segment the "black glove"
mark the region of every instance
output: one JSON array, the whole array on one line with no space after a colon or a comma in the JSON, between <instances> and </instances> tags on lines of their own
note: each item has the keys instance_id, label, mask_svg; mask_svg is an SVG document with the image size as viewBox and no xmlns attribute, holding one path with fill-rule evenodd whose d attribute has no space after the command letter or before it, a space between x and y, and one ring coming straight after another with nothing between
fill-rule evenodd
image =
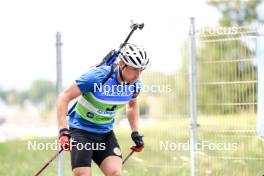
<instances>
[{"instance_id":1,"label":"black glove","mask_svg":"<svg viewBox=\"0 0 264 176\"><path fill-rule=\"evenodd\" d=\"M63 128L59 130L59 138L63 136L67 136L69 139L70 137L69 129L67 128Z\"/></svg>"},{"instance_id":2,"label":"black glove","mask_svg":"<svg viewBox=\"0 0 264 176\"><path fill-rule=\"evenodd\" d=\"M69 130L66 128L64 128L60 130L59 133L59 143L62 148L67 151L68 149L69 151L71 147L70 143L70 139Z\"/></svg>"},{"instance_id":3,"label":"black glove","mask_svg":"<svg viewBox=\"0 0 264 176\"><path fill-rule=\"evenodd\" d=\"M144 146L143 136L139 135L140 134L136 131L135 131L131 133L131 137L134 142L135 143L137 148L139 148L143 146Z\"/></svg>"}]
</instances>

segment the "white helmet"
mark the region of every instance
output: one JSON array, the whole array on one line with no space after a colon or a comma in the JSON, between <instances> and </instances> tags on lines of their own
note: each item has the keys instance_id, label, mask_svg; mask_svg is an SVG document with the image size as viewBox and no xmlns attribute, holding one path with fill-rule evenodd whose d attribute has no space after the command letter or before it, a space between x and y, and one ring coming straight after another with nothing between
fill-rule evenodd
<instances>
[{"instance_id":1,"label":"white helmet","mask_svg":"<svg viewBox=\"0 0 264 176\"><path fill-rule=\"evenodd\" d=\"M136 68L144 69L148 67L150 64L149 58L147 58L147 54L143 47L142 46L138 46L134 44L128 43L120 50L122 56L121 58L125 63L125 64L130 66Z\"/></svg>"}]
</instances>

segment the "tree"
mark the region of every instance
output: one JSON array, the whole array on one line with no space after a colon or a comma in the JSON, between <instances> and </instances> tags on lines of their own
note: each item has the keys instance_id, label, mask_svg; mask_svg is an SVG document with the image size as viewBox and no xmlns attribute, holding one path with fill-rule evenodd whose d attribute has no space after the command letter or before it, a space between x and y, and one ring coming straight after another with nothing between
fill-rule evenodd
<instances>
[{"instance_id":1,"label":"tree","mask_svg":"<svg viewBox=\"0 0 264 176\"><path fill-rule=\"evenodd\" d=\"M212 41L210 42L198 43L196 52L197 66L197 76L198 88L197 92L198 100L198 111L204 113L232 113L239 112L241 107L239 106L224 106L221 104L234 103L241 103L241 97L250 102L256 102L256 87L252 87L252 84L245 84L241 85L237 84L222 84L219 82L229 82L255 80L256 78L256 69L253 64L254 63L244 61L255 56L255 50L250 48L249 44L244 41L239 39L241 32L246 32L247 29L240 29L232 35L228 34L218 34L210 35L211 33L207 30L201 35L196 37L202 40ZM257 13L256 8L260 5L260 0L244 1L237 0L231 1L215 1L211 0L207 3L213 6L222 13L222 17L219 21L219 25L222 27L241 26L250 25L257 22L260 22L261 17ZM187 74L188 64L188 58L186 54L183 60L182 72ZM243 104L243 109L246 110L250 108L249 106ZM203 84L207 82L214 83L212 84ZM231 38L238 38L236 40Z\"/></svg>"},{"instance_id":2,"label":"tree","mask_svg":"<svg viewBox=\"0 0 264 176\"><path fill-rule=\"evenodd\" d=\"M260 0L233 0L229 1L227 0L223 1L209 0L208 4L217 8L217 10L221 12L222 16L222 17L218 23L222 26L245 26L250 25L255 22L263 22L261 19L260 14L257 14L257 7L263 2Z\"/></svg>"},{"instance_id":3,"label":"tree","mask_svg":"<svg viewBox=\"0 0 264 176\"><path fill-rule=\"evenodd\" d=\"M46 80L35 80L31 85L28 91L28 95L30 100L34 103L41 103L45 100L46 96L51 96L51 94L54 98L55 101L55 99L56 91L54 83L50 81Z\"/></svg>"}]
</instances>

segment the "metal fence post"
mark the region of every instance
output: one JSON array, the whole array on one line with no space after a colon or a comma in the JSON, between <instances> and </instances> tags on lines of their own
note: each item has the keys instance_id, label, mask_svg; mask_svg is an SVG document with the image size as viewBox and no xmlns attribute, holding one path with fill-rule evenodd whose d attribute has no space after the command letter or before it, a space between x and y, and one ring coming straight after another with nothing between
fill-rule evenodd
<instances>
[{"instance_id":1,"label":"metal fence post","mask_svg":"<svg viewBox=\"0 0 264 176\"><path fill-rule=\"evenodd\" d=\"M190 19L190 24L189 43L189 90L190 110L190 149L191 169L191 175L194 176L196 175L196 169L197 163L196 152L197 132L197 112L196 93L196 54L195 49L196 51L195 42L195 20L192 16Z\"/></svg>"},{"instance_id":2,"label":"metal fence post","mask_svg":"<svg viewBox=\"0 0 264 176\"><path fill-rule=\"evenodd\" d=\"M57 78L56 83L56 95L58 96L62 89L62 66L61 49L62 44L61 39L61 34L62 33L58 32L56 34L56 72L57 70L56 75L57 73L56 78ZM63 153L62 151L58 157L58 176L64 176L64 151Z\"/></svg>"}]
</instances>

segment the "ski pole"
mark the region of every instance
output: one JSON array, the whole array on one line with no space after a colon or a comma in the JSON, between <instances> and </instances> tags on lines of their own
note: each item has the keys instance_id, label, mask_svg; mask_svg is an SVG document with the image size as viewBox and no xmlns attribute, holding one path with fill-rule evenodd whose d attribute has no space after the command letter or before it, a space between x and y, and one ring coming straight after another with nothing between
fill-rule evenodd
<instances>
[{"instance_id":1,"label":"ski pole","mask_svg":"<svg viewBox=\"0 0 264 176\"><path fill-rule=\"evenodd\" d=\"M57 157L63 150L63 148L60 149L60 150L56 152L54 156L41 168L34 176L37 176L42 173L43 170Z\"/></svg>"}]
</instances>

